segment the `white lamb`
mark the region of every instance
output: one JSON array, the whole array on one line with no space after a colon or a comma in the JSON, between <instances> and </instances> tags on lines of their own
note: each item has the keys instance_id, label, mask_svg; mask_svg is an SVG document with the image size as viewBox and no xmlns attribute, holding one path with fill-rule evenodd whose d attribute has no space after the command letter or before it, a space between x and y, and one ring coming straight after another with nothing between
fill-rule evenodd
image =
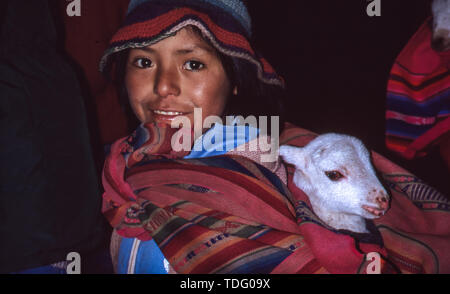
<instances>
[{"instance_id":1,"label":"white lamb","mask_svg":"<svg viewBox=\"0 0 450 294\"><path fill-rule=\"evenodd\" d=\"M446 51L450 49L450 0L433 0L432 4L433 24L433 34L432 47L437 51Z\"/></svg>"},{"instance_id":2,"label":"white lamb","mask_svg":"<svg viewBox=\"0 0 450 294\"><path fill-rule=\"evenodd\" d=\"M358 233L368 233L364 219L375 219L385 214L389 207L389 198L388 194L378 179L370 160L370 154L361 141L350 136L335 134L325 134L317 137L304 147L281 146L279 152L285 162L293 164L296 168L293 178L294 184L308 195L313 210L320 219L333 228L347 230Z\"/></svg>"}]
</instances>

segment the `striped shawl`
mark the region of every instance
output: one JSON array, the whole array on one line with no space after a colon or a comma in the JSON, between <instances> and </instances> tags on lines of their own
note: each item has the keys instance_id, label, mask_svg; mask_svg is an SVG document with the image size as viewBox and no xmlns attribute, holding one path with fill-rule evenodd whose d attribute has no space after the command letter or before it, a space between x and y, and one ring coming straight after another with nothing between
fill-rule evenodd
<instances>
[{"instance_id":1,"label":"striped shawl","mask_svg":"<svg viewBox=\"0 0 450 294\"><path fill-rule=\"evenodd\" d=\"M266 166L242 154L235 154L197 159L181 159L185 154L172 154L166 140L170 137L170 131L147 125L149 135L144 140L136 133L115 143L105 163L103 177L105 191L103 212L119 236L147 240L154 239L175 272L186 274L204 273L291 273L366 273L370 262L366 260L369 252L378 252L381 257L381 270L385 273L450 273L450 216L449 211L450 203L444 196L409 173L377 154L373 153L374 164L391 190L392 196L391 208L387 214L369 225L371 234L354 234L331 229L313 214L307 195L292 184L293 166L287 166L287 184ZM310 132L288 124L280 139L282 144L303 146L316 136Z\"/></svg>"}]
</instances>

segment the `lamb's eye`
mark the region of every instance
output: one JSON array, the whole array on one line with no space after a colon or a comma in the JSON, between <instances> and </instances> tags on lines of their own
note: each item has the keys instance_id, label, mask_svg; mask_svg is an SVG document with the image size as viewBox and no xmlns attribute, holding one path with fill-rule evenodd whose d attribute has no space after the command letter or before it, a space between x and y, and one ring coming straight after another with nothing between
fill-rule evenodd
<instances>
[{"instance_id":1,"label":"lamb's eye","mask_svg":"<svg viewBox=\"0 0 450 294\"><path fill-rule=\"evenodd\" d=\"M326 171L325 174L330 180L334 181L338 181L343 178L345 177L338 171Z\"/></svg>"}]
</instances>

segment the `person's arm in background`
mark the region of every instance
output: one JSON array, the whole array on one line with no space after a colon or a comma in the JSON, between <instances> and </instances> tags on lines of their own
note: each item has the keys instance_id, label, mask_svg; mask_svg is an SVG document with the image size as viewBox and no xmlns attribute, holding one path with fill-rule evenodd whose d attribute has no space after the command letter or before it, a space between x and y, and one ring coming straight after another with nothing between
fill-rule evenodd
<instances>
[{"instance_id":1,"label":"person's arm in background","mask_svg":"<svg viewBox=\"0 0 450 294\"><path fill-rule=\"evenodd\" d=\"M0 30L0 204L0 272L13 272L66 260L67 254L73 251L79 252L81 257L98 248L103 241L105 228L103 218L100 212L101 197L91 149L84 105L77 78L59 50L55 26L47 1L2 0L3 17Z\"/></svg>"},{"instance_id":2,"label":"person's arm in background","mask_svg":"<svg viewBox=\"0 0 450 294\"><path fill-rule=\"evenodd\" d=\"M99 70L99 62L113 35L121 25L127 11L129 0L109 0L79 1L79 16L66 13L72 2L51 0L57 9L57 13L61 22L59 27L64 35L64 50L72 60L82 86L89 125L93 146L110 144L116 140L130 134L135 129L137 125L129 125L129 118L122 108L117 93L116 85L105 78ZM97 159L101 171L103 164L104 158ZM94 154L100 153L96 149ZM133 113L130 118L135 118Z\"/></svg>"}]
</instances>

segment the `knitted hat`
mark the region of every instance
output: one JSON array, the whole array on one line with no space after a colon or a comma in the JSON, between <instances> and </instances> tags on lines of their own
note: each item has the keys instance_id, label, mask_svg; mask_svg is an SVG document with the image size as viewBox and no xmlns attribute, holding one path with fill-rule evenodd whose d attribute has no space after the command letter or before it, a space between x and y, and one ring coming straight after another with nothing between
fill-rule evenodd
<instances>
[{"instance_id":1,"label":"knitted hat","mask_svg":"<svg viewBox=\"0 0 450 294\"><path fill-rule=\"evenodd\" d=\"M255 66L257 70L258 78L267 84L283 86L283 81L266 60L260 57L252 48L249 41L251 37L251 20L246 7L240 0L131 0L128 9L126 18L122 26L113 37L100 62L100 71L104 72L111 62L111 55L126 49L147 47L160 41L172 35L186 26L194 26L198 28L206 39L220 52L225 55L246 60Z\"/></svg>"}]
</instances>

